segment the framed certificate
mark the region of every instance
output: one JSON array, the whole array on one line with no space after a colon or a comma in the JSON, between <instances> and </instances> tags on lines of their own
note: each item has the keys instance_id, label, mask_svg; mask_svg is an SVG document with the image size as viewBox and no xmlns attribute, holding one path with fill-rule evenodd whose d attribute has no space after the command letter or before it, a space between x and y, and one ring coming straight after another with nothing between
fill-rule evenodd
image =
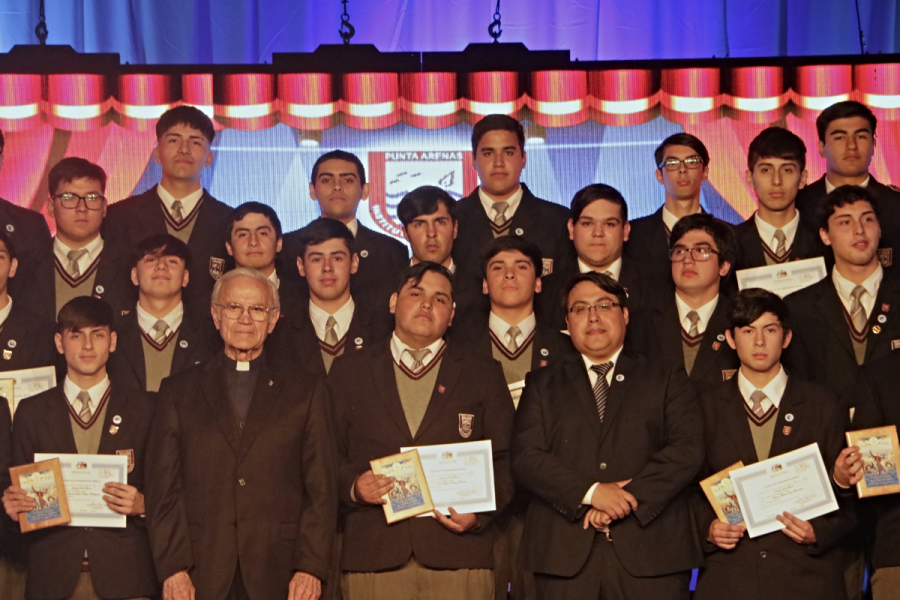
<instances>
[{"instance_id":1,"label":"framed certificate","mask_svg":"<svg viewBox=\"0 0 900 600\"><path fill-rule=\"evenodd\" d=\"M744 520L733 486L730 475L731 471L744 467L743 463L740 461L701 481L700 485L720 521L734 525L742 524Z\"/></svg>"},{"instance_id":2,"label":"framed certificate","mask_svg":"<svg viewBox=\"0 0 900 600\"><path fill-rule=\"evenodd\" d=\"M814 443L793 451L732 471L731 479L747 528L748 535L752 538L780 530L785 526L775 517L786 512L806 521L839 509L832 487L830 476L824 465L818 444Z\"/></svg>"},{"instance_id":3,"label":"framed certificate","mask_svg":"<svg viewBox=\"0 0 900 600\"><path fill-rule=\"evenodd\" d=\"M23 533L69 523L71 519L59 459L53 459L9 468L12 483L25 491L28 497L35 501L37 506L34 510L19 514L19 524Z\"/></svg>"},{"instance_id":4,"label":"framed certificate","mask_svg":"<svg viewBox=\"0 0 900 600\"><path fill-rule=\"evenodd\" d=\"M371 461L370 462L373 473L393 477L395 481L394 486L386 496L387 503L383 505L386 518L389 524L423 514L430 514L434 507L426 478L417 451L414 449Z\"/></svg>"},{"instance_id":5,"label":"framed certificate","mask_svg":"<svg viewBox=\"0 0 900 600\"><path fill-rule=\"evenodd\" d=\"M898 475L897 460L900 456L900 443L898 443L898 435L895 425L847 432L846 437L849 445L859 447L864 463L863 468L864 476L856 485L859 498L889 494L900 492L900 479Z\"/></svg>"},{"instance_id":6,"label":"framed certificate","mask_svg":"<svg viewBox=\"0 0 900 600\"><path fill-rule=\"evenodd\" d=\"M496 502L494 482L492 447L490 439L471 442L401 448L402 451L416 449L428 482L435 508L445 515L450 515L449 507L461 513L487 512L496 510Z\"/></svg>"},{"instance_id":7,"label":"framed certificate","mask_svg":"<svg viewBox=\"0 0 900 600\"><path fill-rule=\"evenodd\" d=\"M127 517L112 510L103 499L102 489L108 482L127 483L127 473L128 457L123 455L49 454L35 453L35 460L58 459L66 491L71 519L68 525L72 527L93 527L126 528Z\"/></svg>"},{"instance_id":8,"label":"framed certificate","mask_svg":"<svg viewBox=\"0 0 900 600\"><path fill-rule=\"evenodd\" d=\"M827 275L827 271L823 257L807 259L787 262L779 264L740 270L736 272L739 290L750 288L763 288L782 297L816 283Z\"/></svg>"}]
</instances>

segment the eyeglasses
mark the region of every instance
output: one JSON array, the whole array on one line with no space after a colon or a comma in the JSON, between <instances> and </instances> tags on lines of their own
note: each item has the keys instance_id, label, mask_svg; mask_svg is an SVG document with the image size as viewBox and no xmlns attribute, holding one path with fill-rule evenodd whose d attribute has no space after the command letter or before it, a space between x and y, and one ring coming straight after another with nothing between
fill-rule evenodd
<instances>
[{"instance_id":1,"label":"eyeglasses","mask_svg":"<svg viewBox=\"0 0 900 600\"><path fill-rule=\"evenodd\" d=\"M269 313L272 309L257 305L245 306L241 304L233 303L229 304L214 304L221 309L224 316L230 319L238 319L243 315L245 310L247 311L253 321L260 322L267 320Z\"/></svg>"},{"instance_id":2,"label":"eyeglasses","mask_svg":"<svg viewBox=\"0 0 900 600\"><path fill-rule=\"evenodd\" d=\"M709 260L710 256L714 254L718 255L719 252L710 248L702 247L695 247L691 248L674 248L669 255L672 262L683 262L689 253L694 261L703 262Z\"/></svg>"},{"instance_id":3,"label":"eyeglasses","mask_svg":"<svg viewBox=\"0 0 900 600\"><path fill-rule=\"evenodd\" d=\"M702 158L698 156L692 156L684 159L668 158L658 165L659 170L664 168L668 171L675 171L679 170L682 164L688 169L692 170L701 168L704 164L704 162Z\"/></svg>"},{"instance_id":4,"label":"eyeglasses","mask_svg":"<svg viewBox=\"0 0 900 600\"><path fill-rule=\"evenodd\" d=\"M598 314L611 311L614 307L618 307L622 304L609 301L601 301L594 305L589 305L584 303L576 304L568 309L568 313L578 317L584 317L588 315L591 310L595 310Z\"/></svg>"},{"instance_id":5,"label":"eyeglasses","mask_svg":"<svg viewBox=\"0 0 900 600\"><path fill-rule=\"evenodd\" d=\"M84 201L85 207L89 210L101 210L107 199L102 195L98 193L88 193L85 197L71 192L67 192L53 196L53 199L59 200L63 208L72 209L76 209L81 201Z\"/></svg>"}]
</instances>

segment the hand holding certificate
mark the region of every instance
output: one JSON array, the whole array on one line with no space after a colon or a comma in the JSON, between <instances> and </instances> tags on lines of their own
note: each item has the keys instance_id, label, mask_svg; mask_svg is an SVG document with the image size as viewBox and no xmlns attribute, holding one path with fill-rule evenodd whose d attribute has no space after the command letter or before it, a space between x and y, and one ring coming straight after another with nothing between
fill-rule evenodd
<instances>
[{"instance_id":1,"label":"hand holding certificate","mask_svg":"<svg viewBox=\"0 0 900 600\"><path fill-rule=\"evenodd\" d=\"M78 527L107 527L122 528L126 527L126 515L113 510L104 498L104 489L110 482L127 485L128 456L122 455L86 455L64 454L43 454L37 453L34 458L38 461L59 458L71 519L69 526Z\"/></svg>"},{"instance_id":2,"label":"hand holding certificate","mask_svg":"<svg viewBox=\"0 0 900 600\"><path fill-rule=\"evenodd\" d=\"M858 448L858 457L854 465L854 478L859 477L856 487L860 498L900 492L900 479L898 475L897 460L900 456L900 443L895 425L855 431L845 432L849 446Z\"/></svg>"},{"instance_id":3,"label":"hand holding certificate","mask_svg":"<svg viewBox=\"0 0 900 600\"><path fill-rule=\"evenodd\" d=\"M450 508L460 513L476 513L496 510L494 483L492 447L490 439L472 442L403 448L402 451L417 449L435 508L443 515L451 515Z\"/></svg>"}]
</instances>

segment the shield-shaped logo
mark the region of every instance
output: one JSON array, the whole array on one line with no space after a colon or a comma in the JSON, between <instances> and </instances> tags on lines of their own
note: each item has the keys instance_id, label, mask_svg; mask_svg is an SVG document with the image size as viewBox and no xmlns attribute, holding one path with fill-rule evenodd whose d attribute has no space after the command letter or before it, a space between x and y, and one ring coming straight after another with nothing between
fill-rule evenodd
<instances>
[{"instance_id":1,"label":"shield-shaped logo","mask_svg":"<svg viewBox=\"0 0 900 600\"><path fill-rule=\"evenodd\" d=\"M783 434L785 435L789 435L791 432L792 428L789 426L784 426L783 429Z\"/></svg>"},{"instance_id":2,"label":"shield-shaped logo","mask_svg":"<svg viewBox=\"0 0 900 600\"><path fill-rule=\"evenodd\" d=\"M122 455L127 457L127 472L132 472L134 468L134 453L133 449L127 449L123 450L116 450L116 455Z\"/></svg>"},{"instance_id":3,"label":"shield-shaped logo","mask_svg":"<svg viewBox=\"0 0 900 600\"><path fill-rule=\"evenodd\" d=\"M459 413L459 431L460 435L464 438L469 438L473 432L474 415Z\"/></svg>"},{"instance_id":4,"label":"shield-shaped logo","mask_svg":"<svg viewBox=\"0 0 900 600\"><path fill-rule=\"evenodd\" d=\"M11 360L13 353L11 350L4 349L3 352L3 359L6 360Z\"/></svg>"},{"instance_id":5,"label":"shield-shaped logo","mask_svg":"<svg viewBox=\"0 0 900 600\"><path fill-rule=\"evenodd\" d=\"M545 277L553 273L553 259L549 258L542 258L542 272L541 276Z\"/></svg>"},{"instance_id":6,"label":"shield-shaped logo","mask_svg":"<svg viewBox=\"0 0 900 600\"><path fill-rule=\"evenodd\" d=\"M225 260L220 258L214 257L210 257L209 266L209 270L210 276L215 280L217 280L224 274Z\"/></svg>"},{"instance_id":7,"label":"shield-shaped logo","mask_svg":"<svg viewBox=\"0 0 900 600\"><path fill-rule=\"evenodd\" d=\"M737 369L723 369L722 371L722 375L723 381L727 381L731 379L737 372Z\"/></svg>"},{"instance_id":8,"label":"shield-shaped logo","mask_svg":"<svg viewBox=\"0 0 900 600\"><path fill-rule=\"evenodd\" d=\"M890 267L892 264L892 248L878 248L877 253L878 259L883 267Z\"/></svg>"}]
</instances>

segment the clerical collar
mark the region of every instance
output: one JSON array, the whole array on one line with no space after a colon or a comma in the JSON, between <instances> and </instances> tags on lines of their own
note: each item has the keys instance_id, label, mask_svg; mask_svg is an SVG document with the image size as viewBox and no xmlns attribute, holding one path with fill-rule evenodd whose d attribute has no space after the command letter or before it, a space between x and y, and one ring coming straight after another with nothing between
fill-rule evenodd
<instances>
[{"instance_id":1,"label":"clerical collar","mask_svg":"<svg viewBox=\"0 0 900 600\"><path fill-rule=\"evenodd\" d=\"M254 371L259 369L261 365L265 363L265 354L263 350L258 357L250 361L235 361L222 352L223 364L227 371L239 371L237 372Z\"/></svg>"}]
</instances>

